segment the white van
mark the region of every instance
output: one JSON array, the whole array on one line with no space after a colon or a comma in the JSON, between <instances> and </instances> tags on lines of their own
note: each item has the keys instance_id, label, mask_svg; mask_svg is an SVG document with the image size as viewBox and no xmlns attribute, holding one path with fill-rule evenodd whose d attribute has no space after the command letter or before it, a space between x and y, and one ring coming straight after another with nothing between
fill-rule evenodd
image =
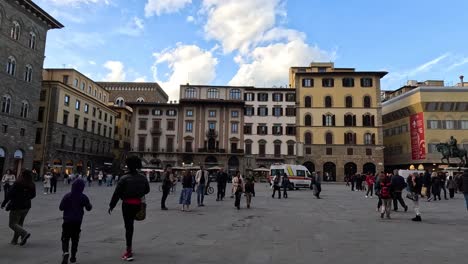
<instances>
[{"instance_id":1,"label":"white van","mask_svg":"<svg viewBox=\"0 0 468 264\"><path fill-rule=\"evenodd\" d=\"M270 166L270 170L268 178L271 185L273 180L273 179L278 173L282 176L285 172L288 175L290 183L290 188L296 188L294 189L305 188L310 188L312 175L305 166L301 165L281 164L274 164Z\"/></svg>"}]
</instances>

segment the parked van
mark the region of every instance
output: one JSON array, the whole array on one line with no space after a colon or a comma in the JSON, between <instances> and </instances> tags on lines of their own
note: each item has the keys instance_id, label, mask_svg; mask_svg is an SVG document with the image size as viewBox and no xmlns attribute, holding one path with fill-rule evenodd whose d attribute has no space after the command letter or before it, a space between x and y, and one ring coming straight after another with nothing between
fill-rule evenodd
<instances>
[{"instance_id":1,"label":"parked van","mask_svg":"<svg viewBox=\"0 0 468 264\"><path fill-rule=\"evenodd\" d=\"M273 179L278 173L282 176L285 172L288 175L290 183L289 189L310 188L312 175L305 166L301 165L281 164L274 164L270 166L270 170L268 178L271 185L273 180Z\"/></svg>"}]
</instances>

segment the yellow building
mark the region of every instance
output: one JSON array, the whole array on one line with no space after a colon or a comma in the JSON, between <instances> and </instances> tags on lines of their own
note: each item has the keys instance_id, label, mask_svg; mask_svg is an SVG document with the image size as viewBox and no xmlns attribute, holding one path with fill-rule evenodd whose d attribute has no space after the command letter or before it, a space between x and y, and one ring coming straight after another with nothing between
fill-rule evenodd
<instances>
[{"instance_id":1,"label":"yellow building","mask_svg":"<svg viewBox=\"0 0 468 264\"><path fill-rule=\"evenodd\" d=\"M323 171L324 180L335 180L342 181L345 175L364 172L374 172L383 170L383 139L382 134L380 94L380 79L388 73L384 72L357 71L353 68L335 68L333 63L312 63L308 67L291 67L289 75L291 88L296 88L296 104L297 108L296 119L296 139L298 143L298 162L302 163L312 171Z\"/></svg>"},{"instance_id":2,"label":"yellow building","mask_svg":"<svg viewBox=\"0 0 468 264\"><path fill-rule=\"evenodd\" d=\"M454 86L445 86L443 81L427 81L423 82L409 81L408 84L391 93L387 93L387 100L382 103L383 107L384 140L385 150L385 165L391 168L409 169L411 167L430 170L445 167L441 161L442 156L436 149L437 143L447 143L452 135L458 140L459 148L468 149L468 87ZM461 161L457 159L451 159L452 166L456 166Z\"/></svg>"},{"instance_id":3,"label":"yellow building","mask_svg":"<svg viewBox=\"0 0 468 264\"><path fill-rule=\"evenodd\" d=\"M114 136L114 146L113 153L115 158L114 162L116 169L125 166L125 161L127 157L128 153L131 149L131 131L132 123L131 123L133 112L132 108L128 106L120 106L112 102L109 103L110 108L117 112L115 119Z\"/></svg>"}]
</instances>

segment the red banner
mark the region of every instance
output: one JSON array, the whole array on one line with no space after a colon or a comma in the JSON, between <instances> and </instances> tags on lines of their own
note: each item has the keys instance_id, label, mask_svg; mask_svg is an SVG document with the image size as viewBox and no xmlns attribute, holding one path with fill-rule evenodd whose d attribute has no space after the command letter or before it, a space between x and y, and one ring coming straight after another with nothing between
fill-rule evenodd
<instances>
[{"instance_id":1,"label":"red banner","mask_svg":"<svg viewBox=\"0 0 468 264\"><path fill-rule=\"evenodd\" d=\"M415 114L410 116L410 128L411 142L412 160L421 160L426 158L425 136L424 125L424 117L422 111L421 113Z\"/></svg>"}]
</instances>

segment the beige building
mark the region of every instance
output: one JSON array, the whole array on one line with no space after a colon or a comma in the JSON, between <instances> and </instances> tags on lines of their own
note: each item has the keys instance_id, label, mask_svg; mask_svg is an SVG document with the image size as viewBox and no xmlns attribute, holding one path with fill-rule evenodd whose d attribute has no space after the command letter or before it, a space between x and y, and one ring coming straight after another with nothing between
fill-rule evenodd
<instances>
[{"instance_id":1,"label":"beige building","mask_svg":"<svg viewBox=\"0 0 468 264\"><path fill-rule=\"evenodd\" d=\"M384 72L357 71L353 68L335 68L333 63L312 63L306 67L290 67L290 85L296 92L297 111L296 116L296 137L298 144L298 160L305 165L312 171L324 171L324 179L342 181L345 175L349 175L358 172L374 172L383 170L383 143L380 99L381 99L380 79L388 73Z\"/></svg>"},{"instance_id":2,"label":"beige building","mask_svg":"<svg viewBox=\"0 0 468 264\"><path fill-rule=\"evenodd\" d=\"M468 149L468 87L456 86L445 86L443 81L431 80L426 82L409 81L407 85L387 94L386 101L382 104L384 132L385 162L386 167L407 169L411 167L430 170L445 167L441 161L442 155L437 151L436 144L441 143L447 143L452 135L458 140L459 148ZM452 166L457 166L460 160L451 159Z\"/></svg>"},{"instance_id":3,"label":"beige building","mask_svg":"<svg viewBox=\"0 0 468 264\"><path fill-rule=\"evenodd\" d=\"M112 102L108 102L111 109L117 112L115 119L114 134L114 146L113 150L114 158L114 169L125 167L125 161L131 148L131 132L132 124L131 122L133 113L133 109L127 105L121 106L116 105Z\"/></svg>"},{"instance_id":4,"label":"beige building","mask_svg":"<svg viewBox=\"0 0 468 264\"><path fill-rule=\"evenodd\" d=\"M104 167L105 163L111 163L113 159L112 151L114 143L114 124L117 113L108 106L109 93L94 82L76 70L70 69L45 69L43 73L43 80L38 111L38 124L35 141L34 166L42 172L49 167L60 173L67 173L76 172L81 173L92 172L96 169Z\"/></svg>"}]
</instances>

